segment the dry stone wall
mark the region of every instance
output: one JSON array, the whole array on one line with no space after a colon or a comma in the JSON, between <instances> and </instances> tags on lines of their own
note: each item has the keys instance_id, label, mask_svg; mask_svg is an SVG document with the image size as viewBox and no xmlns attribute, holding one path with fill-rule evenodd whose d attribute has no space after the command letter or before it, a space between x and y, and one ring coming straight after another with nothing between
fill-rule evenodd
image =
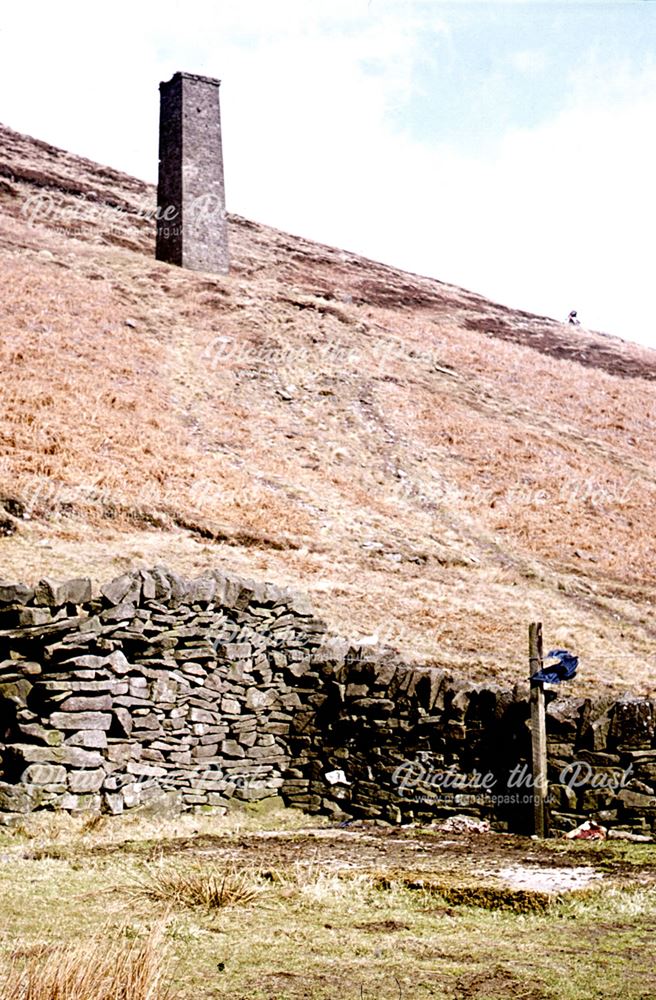
<instances>
[{"instance_id":1,"label":"dry stone wall","mask_svg":"<svg viewBox=\"0 0 656 1000\"><path fill-rule=\"evenodd\" d=\"M461 811L489 818L498 827L529 831L531 818L527 684L513 690L470 684L443 671L405 664L394 651L360 646L330 635L304 597L269 584L229 577L217 571L189 581L162 566L121 576L93 592L90 580L42 581L35 587L0 582L0 811L22 814L39 808L117 812L143 805L193 809L227 808L231 800L254 801L280 795L287 804L344 819L355 816L391 822L423 821ZM590 815L616 826L645 833L656 826L656 717L652 701L627 698L619 702L559 697L548 709L551 820L555 829L568 829Z\"/></svg>"}]
</instances>

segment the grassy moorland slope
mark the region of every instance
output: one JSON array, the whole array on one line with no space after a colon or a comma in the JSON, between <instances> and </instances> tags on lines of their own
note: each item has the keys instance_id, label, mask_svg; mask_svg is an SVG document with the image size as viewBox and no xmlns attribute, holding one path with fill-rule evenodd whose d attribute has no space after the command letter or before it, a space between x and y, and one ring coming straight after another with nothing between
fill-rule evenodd
<instances>
[{"instance_id":1,"label":"grassy moorland slope","mask_svg":"<svg viewBox=\"0 0 656 1000\"><path fill-rule=\"evenodd\" d=\"M188 272L154 261L153 187L0 127L0 396L0 576L28 580L90 573L101 580L132 566L166 562L186 573L212 565L305 588L335 630L356 636L376 635L412 657L452 667L472 676L524 677L526 621L540 616L549 645L569 645L583 657L578 693L602 683L618 691L652 692L656 628L650 611L656 590L651 545L656 529L654 450L656 352L498 305L459 288L403 272L233 216L229 221L233 269L227 278Z\"/></svg>"},{"instance_id":2,"label":"grassy moorland slope","mask_svg":"<svg viewBox=\"0 0 656 1000\"><path fill-rule=\"evenodd\" d=\"M192 815L165 820L141 815L84 818L40 813L0 832L0 875L2 930L0 941L0 1000L50 1000L53 996L89 1000L325 1000L559 1000L653 999L653 937L656 926L656 871L652 845L552 840L539 843L508 835L458 833L436 827L389 829L356 824L343 830L294 810L261 812L248 810L224 816Z\"/></svg>"}]
</instances>

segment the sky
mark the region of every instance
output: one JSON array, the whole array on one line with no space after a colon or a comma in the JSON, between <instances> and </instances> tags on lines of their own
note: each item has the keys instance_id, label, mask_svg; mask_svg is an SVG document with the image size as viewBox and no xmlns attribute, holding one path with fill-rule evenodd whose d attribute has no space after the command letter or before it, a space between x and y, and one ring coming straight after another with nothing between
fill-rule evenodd
<instances>
[{"instance_id":1,"label":"sky","mask_svg":"<svg viewBox=\"0 0 656 1000\"><path fill-rule=\"evenodd\" d=\"M4 6L0 13L0 121L13 128L150 181L157 180L158 84L179 70L219 77L228 211L479 292L505 304L560 319L576 308L584 325L656 347L656 323L652 302L656 223L656 0L620 0L616 2L453 0L114 0L110 3L36 0Z\"/></svg>"}]
</instances>

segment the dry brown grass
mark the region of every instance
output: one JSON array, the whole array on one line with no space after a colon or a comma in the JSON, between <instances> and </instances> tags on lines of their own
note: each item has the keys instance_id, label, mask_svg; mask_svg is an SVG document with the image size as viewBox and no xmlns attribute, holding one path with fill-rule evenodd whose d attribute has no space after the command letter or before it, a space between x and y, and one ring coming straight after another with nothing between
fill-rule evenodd
<instances>
[{"instance_id":1,"label":"dry brown grass","mask_svg":"<svg viewBox=\"0 0 656 1000\"><path fill-rule=\"evenodd\" d=\"M28 946L14 949L0 987L0 1000L166 1000L172 995L166 986L167 966L163 925L157 925L144 940L109 940L102 936L72 944Z\"/></svg>"},{"instance_id":2,"label":"dry brown grass","mask_svg":"<svg viewBox=\"0 0 656 1000\"><path fill-rule=\"evenodd\" d=\"M211 910L252 903L263 891L263 882L251 871L227 866L220 868L211 865L178 867L158 865L149 868L144 878L138 883L129 887L128 892L133 895L164 903L169 907L201 907Z\"/></svg>"},{"instance_id":3,"label":"dry brown grass","mask_svg":"<svg viewBox=\"0 0 656 1000\"><path fill-rule=\"evenodd\" d=\"M649 947L656 920L654 845L614 842L531 841L513 836L450 834L446 840L438 830L330 829L298 829L299 813L294 810L267 817L266 828L234 826L234 817L189 816L166 819L128 815L108 818L108 825L82 835L82 818L30 816L24 820L31 837L42 836L44 849L68 847L67 862L19 856L27 834L0 828L0 848L14 857L1 867L0 953L19 969L38 959L40 966L63 949L45 950L43 942L84 940L92 927L112 926L102 941L109 949L144 943L144 927L162 924L166 909L166 952L171 954L171 972L161 976L183 1000L272 1000L334 1000L338 997L417 998L529 996L541 1000L587 1000L599 996L641 1000L653 994L653 960ZM125 896L127 873L137 873L155 852L161 852L167 865L191 868L234 866L268 878L266 895L252 904L229 906L218 910ZM597 893L566 898L544 912L506 894L485 892L485 886L501 885L494 874L528 861L540 871L553 866L591 866L603 875ZM86 992L53 993L48 980L32 1000L90 1000ZM139 990L119 990L99 995L104 1000L140 1000Z\"/></svg>"},{"instance_id":4,"label":"dry brown grass","mask_svg":"<svg viewBox=\"0 0 656 1000\"><path fill-rule=\"evenodd\" d=\"M573 645L583 661L578 692L602 685L651 691L655 640L650 610L656 593L651 539L656 529L656 486L653 479L656 393L650 380L618 377L632 365L653 376L653 352L507 311L502 319L516 343L498 338L500 307L454 288L407 275L240 220L231 222L233 273L224 278L186 272L152 261L152 225L124 214L112 221L80 201L75 231L50 216L30 227L20 209L34 188L16 179L12 195L0 192L0 307L5 318L0 353L0 494L18 514L16 535L0 541L3 577L93 574L98 578L164 560L183 572L200 571L211 564L305 588L332 626L347 634L377 634L407 654L479 676L522 679L526 621L540 616L548 643ZM40 150L12 138L6 155L57 184L75 177L136 207L140 198L153 199L153 190L127 178L100 175L71 156L51 160ZM51 189L63 220L77 200Z\"/></svg>"}]
</instances>

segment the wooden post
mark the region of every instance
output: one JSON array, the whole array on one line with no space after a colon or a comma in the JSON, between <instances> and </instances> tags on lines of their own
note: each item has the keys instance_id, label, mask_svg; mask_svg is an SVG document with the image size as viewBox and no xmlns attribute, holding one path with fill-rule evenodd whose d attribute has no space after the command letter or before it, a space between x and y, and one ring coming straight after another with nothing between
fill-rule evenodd
<instances>
[{"instance_id":1,"label":"wooden post","mask_svg":"<svg viewBox=\"0 0 656 1000\"><path fill-rule=\"evenodd\" d=\"M546 805L548 787L547 782L547 749L544 682L531 680L530 695L531 716L532 760L535 834L540 838L544 838L547 834ZM542 669L543 658L542 623L531 623L529 627L529 658L531 679L537 671Z\"/></svg>"}]
</instances>

